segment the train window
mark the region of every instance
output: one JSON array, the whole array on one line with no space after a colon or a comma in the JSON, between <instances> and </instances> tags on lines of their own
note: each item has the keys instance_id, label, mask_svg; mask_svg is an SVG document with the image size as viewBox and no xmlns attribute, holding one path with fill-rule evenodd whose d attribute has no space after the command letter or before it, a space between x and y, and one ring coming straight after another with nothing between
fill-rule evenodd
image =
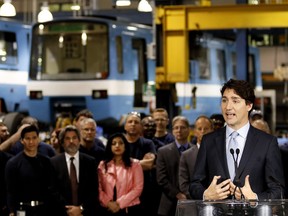
<instances>
[{"instance_id":1,"label":"train window","mask_svg":"<svg viewBox=\"0 0 288 216\"><path fill-rule=\"evenodd\" d=\"M30 79L55 80L68 80L91 79L104 79L108 77L108 67L109 63L108 50L108 44L109 40L108 35L108 26L103 23L75 22L52 22L50 23L37 25L33 28L32 43L32 51L30 75Z\"/></svg>"},{"instance_id":2,"label":"train window","mask_svg":"<svg viewBox=\"0 0 288 216\"><path fill-rule=\"evenodd\" d=\"M224 50L220 49L217 49L216 52L216 56L218 75L218 79L221 80L226 80L227 75L226 72L226 67L225 54Z\"/></svg>"},{"instance_id":3,"label":"train window","mask_svg":"<svg viewBox=\"0 0 288 216\"><path fill-rule=\"evenodd\" d=\"M211 78L210 63L210 50L206 48L201 48L199 51L199 55L197 59L199 63L199 78L204 79L209 79Z\"/></svg>"},{"instance_id":4,"label":"train window","mask_svg":"<svg viewBox=\"0 0 288 216\"><path fill-rule=\"evenodd\" d=\"M256 79L255 76L256 78L255 62L255 56L251 54L249 54L248 61L248 78L249 82L253 84L255 87L256 83Z\"/></svg>"},{"instance_id":5,"label":"train window","mask_svg":"<svg viewBox=\"0 0 288 216\"><path fill-rule=\"evenodd\" d=\"M116 41L116 46L117 62L117 68L119 73L123 73L123 51L122 53L123 49L122 38L121 36L116 36L115 43Z\"/></svg>"},{"instance_id":6,"label":"train window","mask_svg":"<svg viewBox=\"0 0 288 216\"><path fill-rule=\"evenodd\" d=\"M237 74L236 70L237 72L237 66L236 68L237 62L237 56L236 52L232 52L231 54L231 58L232 62L231 61L232 67L232 73L233 79L236 79L237 75L236 72Z\"/></svg>"},{"instance_id":7,"label":"train window","mask_svg":"<svg viewBox=\"0 0 288 216\"><path fill-rule=\"evenodd\" d=\"M16 34L12 32L0 32L0 63L3 63L12 65L16 65L17 63L17 49Z\"/></svg>"}]
</instances>

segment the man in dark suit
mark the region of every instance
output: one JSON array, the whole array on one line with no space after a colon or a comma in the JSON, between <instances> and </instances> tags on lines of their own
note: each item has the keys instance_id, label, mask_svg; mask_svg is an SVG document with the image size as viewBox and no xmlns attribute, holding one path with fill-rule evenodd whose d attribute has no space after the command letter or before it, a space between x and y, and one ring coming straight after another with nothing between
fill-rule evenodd
<instances>
[{"instance_id":1,"label":"man in dark suit","mask_svg":"<svg viewBox=\"0 0 288 216\"><path fill-rule=\"evenodd\" d=\"M7 200L6 188L5 173L5 169L7 162L12 156L7 153L0 151L0 215L6 216L8 215Z\"/></svg>"},{"instance_id":2,"label":"man in dark suit","mask_svg":"<svg viewBox=\"0 0 288 216\"><path fill-rule=\"evenodd\" d=\"M201 115L195 121L194 134L197 140L196 145L194 145L186 151L181 154L179 166L179 187L181 191L185 194L188 199L191 199L189 191L189 186L192 179L193 174L198 152L202 139L203 135L209 133L213 131L213 122L207 116Z\"/></svg>"},{"instance_id":3,"label":"man in dark suit","mask_svg":"<svg viewBox=\"0 0 288 216\"><path fill-rule=\"evenodd\" d=\"M75 126L69 125L62 129L59 135L59 140L65 151L65 152L52 158L51 160L55 171L54 185L53 190L55 198L55 215L80 215L95 216L97 207L99 206L98 197L98 187L97 168L95 159L88 155L79 152L80 140L80 134L78 130ZM72 166L76 168L75 176L77 179L76 190L73 189Z\"/></svg>"},{"instance_id":4,"label":"man in dark suit","mask_svg":"<svg viewBox=\"0 0 288 216\"><path fill-rule=\"evenodd\" d=\"M281 160L281 156L276 137L273 136L259 130L250 125L249 120L249 113L252 109L255 98L254 89L248 82L241 80L235 80L231 79L222 87L221 92L222 96L221 107L223 116L226 122L226 127L221 128L210 134L204 135L198 154L194 174L190 188L190 194L193 199L216 200L222 200L228 198L232 195L237 199L245 198L250 200L257 199L275 199L280 198L283 189L280 185L284 185L284 178ZM228 147L232 141L232 134L236 131L237 136L234 139L235 147ZM234 156L234 163L227 163L231 156ZM234 172L228 171L233 169L234 164Z\"/></svg>"},{"instance_id":5,"label":"man in dark suit","mask_svg":"<svg viewBox=\"0 0 288 216\"><path fill-rule=\"evenodd\" d=\"M162 191L162 194L158 210L158 215L169 216L174 216L176 209L177 201L180 200L186 199L186 195L180 191L179 186L178 176L178 172L180 156L184 151L191 147L192 143L191 145L188 141L189 131L189 123L188 119L183 116L175 116L172 121L172 132L175 138L175 141L162 147L158 151L158 156L156 162L156 167L157 181Z\"/></svg>"}]
</instances>

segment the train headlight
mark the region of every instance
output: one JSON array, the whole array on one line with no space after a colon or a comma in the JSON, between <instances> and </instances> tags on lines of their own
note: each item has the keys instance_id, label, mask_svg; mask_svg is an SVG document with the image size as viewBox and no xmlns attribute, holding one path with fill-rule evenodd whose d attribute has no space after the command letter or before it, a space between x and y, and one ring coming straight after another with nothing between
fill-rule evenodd
<instances>
[{"instance_id":1,"label":"train headlight","mask_svg":"<svg viewBox=\"0 0 288 216\"><path fill-rule=\"evenodd\" d=\"M104 99L108 98L108 95L107 90L92 90L92 98L95 99Z\"/></svg>"},{"instance_id":2,"label":"train headlight","mask_svg":"<svg viewBox=\"0 0 288 216\"><path fill-rule=\"evenodd\" d=\"M43 95L42 91L30 91L29 94L29 98L33 100L34 99L35 100L39 100L43 99Z\"/></svg>"}]
</instances>

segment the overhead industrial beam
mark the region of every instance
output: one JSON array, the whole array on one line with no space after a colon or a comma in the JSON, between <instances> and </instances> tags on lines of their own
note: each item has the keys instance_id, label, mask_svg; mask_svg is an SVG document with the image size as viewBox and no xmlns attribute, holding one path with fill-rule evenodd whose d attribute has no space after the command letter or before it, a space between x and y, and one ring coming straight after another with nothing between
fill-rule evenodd
<instances>
[{"instance_id":1,"label":"overhead industrial beam","mask_svg":"<svg viewBox=\"0 0 288 216\"><path fill-rule=\"evenodd\" d=\"M156 73L156 80L159 83L187 82L189 78L189 70L188 59L189 55L188 46L188 32L194 30L236 29L265 28L286 28L288 25L288 4L273 4L249 5L239 4L237 5L211 6L187 6L183 5L179 6L169 6L157 7L154 22L158 25L162 25L163 55L163 66L157 68Z\"/></svg>"},{"instance_id":2,"label":"overhead industrial beam","mask_svg":"<svg viewBox=\"0 0 288 216\"><path fill-rule=\"evenodd\" d=\"M183 29L192 30L205 30L222 29L245 28L262 28L277 27L279 28L288 26L288 4L271 4L249 5L240 4L242 5L231 5L204 7L206 6L166 6L157 8L156 19L156 23L164 18L165 29L170 30L179 30ZM186 27L182 24L188 25Z\"/></svg>"}]
</instances>

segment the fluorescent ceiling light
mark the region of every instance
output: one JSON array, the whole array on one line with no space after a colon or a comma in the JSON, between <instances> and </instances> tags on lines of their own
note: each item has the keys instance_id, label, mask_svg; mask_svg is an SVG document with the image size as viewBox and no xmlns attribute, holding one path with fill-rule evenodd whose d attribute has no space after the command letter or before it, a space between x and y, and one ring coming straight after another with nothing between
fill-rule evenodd
<instances>
[{"instance_id":1,"label":"fluorescent ceiling light","mask_svg":"<svg viewBox=\"0 0 288 216\"><path fill-rule=\"evenodd\" d=\"M151 6L147 0L140 0L139 4L138 5L138 11L143 12L150 12L152 11L152 7Z\"/></svg>"},{"instance_id":2,"label":"fluorescent ceiling light","mask_svg":"<svg viewBox=\"0 0 288 216\"><path fill-rule=\"evenodd\" d=\"M71 6L71 10L75 11L79 11L81 9L80 5L75 4Z\"/></svg>"},{"instance_id":3,"label":"fluorescent ceiling light","mask_svg":"<svg viewBox=\"0 0 288 216\"><path fill-rule=\"evenodd\" d=\"M130 6L131 5L131 1L129 0L116 0L116 6Z\"/></svg>"},{"instance_id":4,"label":"fluorescent ceiling light","mask_svg":"<svg viewBox=\"0 0 288 216\"><path fill-rule=\"evenodd\" d=\"M16 16L16 11L14 6L12 5L11 0L4 0L4 4L1 6L0 11L0 16L11 17Z\"/></svg>"}]
</instances>

